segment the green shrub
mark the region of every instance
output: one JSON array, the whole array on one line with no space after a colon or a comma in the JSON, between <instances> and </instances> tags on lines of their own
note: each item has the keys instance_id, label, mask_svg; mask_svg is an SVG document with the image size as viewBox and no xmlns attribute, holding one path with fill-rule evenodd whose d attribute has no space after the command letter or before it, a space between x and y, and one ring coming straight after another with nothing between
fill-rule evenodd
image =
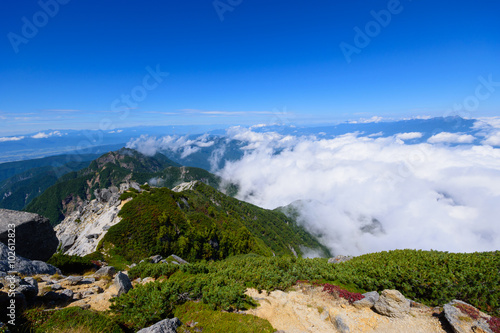
<instances>
[{"instance_id":1,"label":"green shrub","mask_svg":"<svg viewBox=\"0 0 500 333\"><path fill-rule=\"evenodd\" d=\"M276 331L267 320L251 315L238 314L212 310L205 304L198 302L188 302L175 308L174 316L179 318L184 325L178 328L177 332L181 333L186 332L192 332L192 330L188 330L185 324L190 322L197 323L192 329L197 330L201 330L205 333L235 332L246 333L270 333Z\"/></svg>"},{"instance_id":2,"label":"green shrub","mask_svg":"<svg viewBox=\"0 0 500 333\"><path fill-rule=\"evenodd\" d=\"M117 323L111 318L105 315L93 311L81 309L80 307L71 307L60 310L50 311L45 311L40 308L29 310L24 313L24 318L26 322L24 325L25 331L40 333L62 331L77 331L82 330L83 332L100 333L104 332L115 333L122 333L123 331Z\"/></svg>"},{"instance_id":3,"label":"green shrub","mask_svg":"<svg viewBox=\"0 0 500 333\"><path fill-rule=\"evenodd\" d=\"M173 274L178 271L180 266L175 264L167 264L159 263L155 264L144 262L130 269L127 275L133 280L139 277L142 278L150 277L157 278L163 276L168 278Z\"/></svg>"},{"instance_id":4,"label":"green shrub","mask_svg":"<svg viewBox=\"0 0 500 333\"><path fill-rule=\"evenodd\" d=\"M87 271L97 267L91 262L91 259L74 255L72 256L59 253L56 253L46 262L60 269L64 275L75 274L82 274Z\"/></svg>"},{"instance_id":5,"label":"green shrub","mask_svg":"<svg viewBox=\"0 0 500 333\"><path fill-rule=\"evenodd\" d=\"M137 197L137 193L135 192L128 191L123 193L122 193L119 198L119 200L123 201L128 199L129 198L133 198Z\"/></svg>"}]
</instances>

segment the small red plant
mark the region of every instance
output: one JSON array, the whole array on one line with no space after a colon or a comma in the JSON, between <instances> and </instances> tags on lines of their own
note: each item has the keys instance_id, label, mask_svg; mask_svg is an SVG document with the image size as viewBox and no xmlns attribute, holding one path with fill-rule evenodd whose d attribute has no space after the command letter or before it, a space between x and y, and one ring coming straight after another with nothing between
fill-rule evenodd
<instances>
[{"instance_id":1,"label":"small red plant","mask_svg":"<svg viewBox=\"0 0 500 333\"><path fill-rule=\"evenodd\" d=\"M351 304L356 301L364 298L366 297L361 294L347 291L337 286L328 283L322 284L318 281L298 280L297 283L310 283L316 286L323 286L323 291L332 294L334 294L349 301Z\"/></svg>"},{"instance_id":2,"label":"small red plant","mask_svg":"<svg viewBox=\"0 0 500 333\"><path fill-rule=\"evenodd\" d=\"M362 299L366 297L361 294L344 290L337 286L326 283L323 286L323 291L325 291L331 294L335 294L342 298L346 299L347 300L352 304L354 302Z\"/></svg>"}]
</instances>

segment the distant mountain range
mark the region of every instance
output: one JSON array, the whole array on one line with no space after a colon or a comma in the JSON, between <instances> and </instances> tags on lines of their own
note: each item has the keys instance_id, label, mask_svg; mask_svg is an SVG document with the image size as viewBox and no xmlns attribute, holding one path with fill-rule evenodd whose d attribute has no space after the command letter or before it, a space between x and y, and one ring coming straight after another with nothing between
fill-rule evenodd
<instances>
[{"instance_id":1,"label":"distant mountain range","mask_svg":"<svg viewBox=\"0 0 500 333\"><path fill-rule=\"evenodd\" d=\"M0 137L0 152L1 150L0 163L5 162L37 158L66 153L71 154L101 154L124 147L130 140L139 138L144 135L151 137L176 136L184 136L189 139L198 138L204 133L213 138L227 138L227 126L215 125L208 126L177 126L137 127L108 130L79 130L48 130L37 133L4 137ZM476 119L464 119L457 116L452 117L443 117L389 121L380 121L376 119L354 122L348 122L337 124L316 125L304 126L265 124L251 127L254 132L273 132L298 136L305 135L336 136L351 133L358 133L365 136L380 136L385 137L407 132L420 132L422 136L406 143L417 143L424 142L432 136L440 132L473 134L481 131L474 127ZM192 156L189 164L198 163L203 159ZM202 153L210 151L212 149L202 149Z\"/></svg>"}]
</instances>

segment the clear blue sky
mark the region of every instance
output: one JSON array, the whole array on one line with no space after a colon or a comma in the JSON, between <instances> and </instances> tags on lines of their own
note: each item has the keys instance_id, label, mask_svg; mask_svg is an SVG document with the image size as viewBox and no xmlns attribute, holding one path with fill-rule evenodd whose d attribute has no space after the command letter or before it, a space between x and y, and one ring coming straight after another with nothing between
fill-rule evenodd
<instances>
[{"instance_id":1,"label":"clear blue sky","mask_svg":"<svg viewBox=\"0 0 500 333\"><path fill-rule=\"evenodd\" d=\"M218 12L212 0L157 0L131 1L61 0L56 13L44 14L38 1L10 0L0 4L0 136L52 129L98 129L101 121L110 121L116 126L191 124L244 124L282 122L303 123L335 122L377 116L398 118L423 115L441 116L476 92L480 76L500 83L500 3L496 1L440 1L420 0L382 1L331 1L217 0ZM500 107L500 86L496 86L490 94L467 112L472 117L497 115ZM340 46L343 42L355 47L355 26L365 33L367 25L373 29L368 45L358 44L357 53L352 53L348 62ZM389 9L393 11L388 24L375 24L371 13ZM170 73L158 83L148 76L148 68ZM128 113L120 96L133 93ZM23 17L31 24L38 23L37 33L30 30ZM57 0L41 0L43 4ZM56 12L53 4L48 9Z\"/></svg>"}]
</instances>

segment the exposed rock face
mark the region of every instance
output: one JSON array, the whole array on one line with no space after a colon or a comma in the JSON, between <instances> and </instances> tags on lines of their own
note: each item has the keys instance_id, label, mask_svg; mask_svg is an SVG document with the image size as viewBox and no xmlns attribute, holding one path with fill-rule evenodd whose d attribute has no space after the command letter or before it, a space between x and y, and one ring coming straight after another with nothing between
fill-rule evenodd
<instances>
[{"instance_id":1,"label":"exposed rock face","mask_svg":"<svg viewBox=\"0 0 500 333\"><path fill-rule=\"evenodd\" d=\"M182 325L181 321L177 318L175 317L176 318L169 319L165 319L149 327L140 330L136 333L175 333L177 332L176 328Z\"/></svg>"},{"instance_id":2,"label":"exposed rock face","mask_svg":"<svg viewBox=\"0 0 500 333\"><path fill-rule=\"evenodd\" d=\"M377 302L375 303L374 308L377 312L383 315L390 317L394 317L398 318L403 317L410 312L410 301L405 298L399 291L395 290L383 290Z\"/></svg>"},{"instance_id":3,"label":"exposed rock face","mask_svg":"<svg viewBox=\"0 0 500 333\"><path fill-rule=\"evenodd\" d=\"M122 221L118 214L122 206L119 196L130 188L138 187L139 184L133 183L125 183L120 185L120 191L117 187L113 186L108 189L100 189L93 192L96 198L68 216L58 225L54 228L62 250L66 254L83 256L95 251L97 246L110 227Z\"/></svg>"},{"instance_id":4,"label":"exposed rock face","mask_svg":"<svg viewBox=\"0 0 500 333\"><path fill-rule=\"evenodd\" d=\"M353 257L354 256L337 255L337 256L328 260L328 263L339 263L348 261L352 259Z\"/></svg>"},{"instance_id":5,"label":"exposed rock face","mask_svg":"<svg viewBox=\"0 0 500 333\"><path fill-rule=\"evenodd\" d=\"M193 190L198 182L196 179L195 181L187 182L182 183L176 186L172 189L175 192L181 192L187 190Z\"/></svg>"},{"instance_id":6,"label":"exposed rock face","mask_svg":"<svg viewBox=\"0 0 500 333\"><path fill-rule=\"evenodd\" d=\"M488 315L480 311L471 305L458 300L454 300L444 306L445 317L452 327L455 333L481 332L488 333L493 333L489 326L488 321L491 317Z\"/></svg>"},{"instance_id":7,"label":"exposed rock face","mask_svg":"<svg viewBox=\"0 0 500 333\"><path fill-rule=\"evenodd\" d=\"M60 273L60 270L53 266L44 262L36 260L33 261L19 256L16 256L14 264L14 269L9 265L8 256L9 251L6 245L0 242L0 273L4 272L4 274L10 270L14 270L19 272L21 274L28 276L39 274L51 274Z\"/></svg>"},{"instance_id":8,"label":"exposed rock face","mask_svg":"<svg viewBox=\"0 0 500 333\"><path fill-rule=\"evenodd\" d=\"M0 242L7 245L8 244L9 224L15 224L15 236L16 254L32 260L36 260L47 261L57 249L58 244L58 240L52 227L49 220L37 214L32 213L0 209Z\"/></svg>"}]
</instances>

